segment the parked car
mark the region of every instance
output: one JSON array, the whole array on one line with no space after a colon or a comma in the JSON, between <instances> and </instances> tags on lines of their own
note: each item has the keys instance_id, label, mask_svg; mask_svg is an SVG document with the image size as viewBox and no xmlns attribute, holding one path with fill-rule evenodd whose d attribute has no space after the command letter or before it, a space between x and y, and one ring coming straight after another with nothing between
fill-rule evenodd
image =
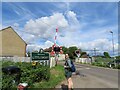
<instances>
[{"instance_id":1,"label":"parked car","mask_svg":"<svg viewBox=\"0 0 120 90\"><path fill-rule=\"evenodd\" d=\"M107 64L108 68L109 66L110 68L115 66L114 61L110 61L112 62L108 62Z\"/></svg>"},{"instance_id":2,"label":"parked car","mask_svg":"<svg viewBox=\"0 0 120 90\"><path fill-rule=\"evenodd\" d=\"M116 65L120 65L120 60L118 59L115 60L110 62L108 62L107 66L111 68L114 67L116 67Z\"/></svg>"}]
</instances>

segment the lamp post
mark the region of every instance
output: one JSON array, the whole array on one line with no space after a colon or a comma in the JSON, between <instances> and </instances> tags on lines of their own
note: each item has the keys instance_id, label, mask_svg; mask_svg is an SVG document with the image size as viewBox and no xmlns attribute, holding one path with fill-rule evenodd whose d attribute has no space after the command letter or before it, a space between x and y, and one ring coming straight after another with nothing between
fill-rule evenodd
<instances>
[{"instance_id":1,"label":"lamp post","mask_svg":"<svg viewBox=\"0 0 120 90\"><path fill-rule=\"evenodd\" d=\"M112 35L112 39L113 51L113 58L114 56L114 44L113 33L111 30L110 32Z\"/></svg>"},{"instance_id":2,"label":"lamp post","mask_svg":"<svg viewBox=\"0 0 120 90\"><path fill-rule=\"evenodd\" d=\"M110 31L110 32L112 35L112 40L113 52L113 61L114 59L115 60L114 57L114 42L113 35L113 31ZM116 65L115 61L114 62L115 68L116 66ZM111 63L110 66L111 68Z\"/></svg>"}]
</instances>

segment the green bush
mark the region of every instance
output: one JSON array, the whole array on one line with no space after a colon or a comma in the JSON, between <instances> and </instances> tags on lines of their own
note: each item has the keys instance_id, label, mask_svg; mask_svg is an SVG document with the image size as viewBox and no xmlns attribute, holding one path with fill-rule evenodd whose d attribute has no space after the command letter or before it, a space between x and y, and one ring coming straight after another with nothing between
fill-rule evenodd
<instances>
[{"instance_id":1,"label":"green bush","mask_svg":"<svg viewBox=\"0 0 120 90\"><path fill-rule=\"evenodd\" d=\"M112 58L108 58L96 57L95 60L95 62L109 62L114 60Z\"/></svg>"},{"instance_id":2,"label":"green bush","mask_svg":"<svg viewBox=\"0 0 120 90\"><path fill-rule=\"evenodd\" d=\"M39 82L43 80L44 80L48 81L50 77L50 70L48 66L43 66L38 64L36 67L33 67L31 63L24 63L26 62L22 63L18 62L19 63L9 62L3 62L2 67L4 67L12 65L19 67L21 69L21 73L20 82L21 83L25 82L29 84L27 85L31 85L29 86L33 85L34 82ZM3 72L2 83L2 88L5 88L3 89L7 88L11 87L11 88L15 87L13 83L10 83L15 79L14 75L10 76L11 75L5 75Z\"/></svg>"},{"instance_id":3,"label":"green bush","mask_svg":"<svg viewBox=\"0 0 120 90\"><path fill-rule=\"evenodd\" d=\"M107 67L106 63L100 62L93 62L92 65L103 67Z\"/></svg>"},{"instance_id":4,"label":"green bush","mask_svg":"<svg viewBox=\"0 0 120 90\"><path fill-rule=\"evenodd\" d=\"M107 67L107 64L104 63L102 66L103 67Z\"/></svg>"},{"instance_id":5,"label":"green bush","mask_svg":"<svg viewBox=\"0 0 120 90\"><path fill-rule=\"evenodd\" d=\"M116 68L115 66L112 68L116 69L120 69L120 65L116 65Z\"/></svg>"},{"instance_id":6,"label":"green bush","mask_svg":"<svg viewBox=\"0 0 120 90\"><path fill-rule=\"evenodd\" d=\"M90 63L93 65L95 65L95 62Z\"/></svg>"},{"instance_id":7,"label":"green bush","mask_svg":"<svg viewBox=\"0 0 120 90\"><path fill-rule=\"evenodd\" d=\"M9 75L2 74L2 90L10 90L10 89L15 87L16 86L14 81L15 77L13 76L10 77Z\"/></svg>"},{"instance_id":8,"label":"green bush","mask_svg":"<svg viewBox=\"0 0 120 90\"><path fill-rule=\"evenodd\" d=\"M120 69L120 65L117 65L117 69Z\"/></svg>"}]
</instances>

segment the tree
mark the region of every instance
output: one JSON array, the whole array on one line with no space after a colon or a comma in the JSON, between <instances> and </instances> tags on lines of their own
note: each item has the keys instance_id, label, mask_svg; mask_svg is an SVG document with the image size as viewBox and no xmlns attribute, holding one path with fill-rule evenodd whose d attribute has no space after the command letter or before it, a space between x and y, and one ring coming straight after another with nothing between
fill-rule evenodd
<instances>
[{"instance_id":1,"label":"tree","mask_svg":"<svg viewBox=\"0 0 120 90\"><path fill-rule=\"evenodd\" d=\"M69 57L72 59L76 58L75 57L75 51L79 49L75 46L70 47L68 48L69 50Z\"/></svg>"},{"instance_id":2,"label":"tree","mask_svg":"<svg viewBox=\"0 0 120 90\"><path fill-rule=\"evenodd\" d=\"M117 57L115 58L120 60L120 56L115 56Z\"/></svg>"},{"instance_id":3,"label":"tree","mask_svg":"<svg viewBox=\"0 0 120 90\"><path fill-rule=\"evenodd\" d=\"M88 58L88 56L86 52L82 52L80 57L84 58Z\"/></svg>"},{"instance_id":4,"label":"tree","mask_svg":"<svg viewBox=\"0 0 120 90\"><path fill-rule=\"evenodd\" d=\"M67 47L63 46L62 47L63 53L66 54L70 51L69 50Z\"/></svg>"},{"instance_id":5,"label":"tree","mask_svg":"<svg viewBox=\"0 0 120 90\"><path fill-rule=\"evenodd\" d=\"M110 56L108 52L105 52L103 53L105 58L110 58Z\"/></svg>"},{"instance_id":6,"label":"tree","mask_svg":"<svg viewBox=\"0 0 120 90\"><path fill-rule=\"evenodd\" d=\"M81 56L87 54L86 52L81 52Z\"/></svg>"},{"instance_id":7,"label":"tree","mask_svg":"<svg viewBox=\"0 0 120 90\"><path fill-rule=\"evenodd\" d=\"M27 52L28 57L30 57L30 51Z\"/></svg>"}]
</instances>

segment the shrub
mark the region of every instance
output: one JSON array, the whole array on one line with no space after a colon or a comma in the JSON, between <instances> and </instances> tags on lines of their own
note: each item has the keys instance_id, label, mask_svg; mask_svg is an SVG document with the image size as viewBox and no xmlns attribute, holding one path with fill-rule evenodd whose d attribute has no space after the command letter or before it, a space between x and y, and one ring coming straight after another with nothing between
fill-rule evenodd
<instances>
[{"instance_id":1,"label":"shrub","mask_svg":"<svg viewBox=\"0 0 120 90\"><path fill-rule=\"evenodd\" d=\"M90 63L93 65L95 65L95 62Z\"/></svg>"},{"instance_id":2,"label":"shrub","mask_svg":"<svg viewBox=\"0 0 120 90\"><path fill-rule=\"evenodd\" d=\"M120 65L116 65L116 68L115 66L112 68L116 69L120 69Z\"/></svg>"},{"instance_id":3,"label":"shrub","mask_svg":"<svg viewBox=\"0 0 120 90\"><path fill-rule=\"evenodd\" d=\"M14 82L14 77L12 75L11 77L8 75L2 74L2 90L9 90L9 89L14 87L15 83Z\"/></svg>"},{"instance_id":4,"label":"shrub","mask_svg":"<svg viewBox=\"0 0 120 90\"><path fill-rule=\"evenodd\" d=\"M25 83L29 83L27 84L31 86L34 82L40 82L42 80L47 80L48 81L50 77L50 70L48 66L44 66L39 64L37 66L33 67L31 63L24 63L26 62L22 63L18 62L17 63L11 62L3 62L3 67L4 67L12 65L19 67L21 70L21 72L20 83L27 82ZM9 88L7 87L12 88L16 86L12 83L10 82L14 82L12 81L16 78L15 75L9 76L11 75L5 75L3 72L2 88Z\"/></svg>"},{"instance_id":5,"label":"shrub","mask_svg":"<svg viewBox=\"0 0 120 90\"><path fill-rule=\"evenodd\" d=\"M120 65L117 65L117 69L120 69Z\"/></svg>"}]
</instances>

